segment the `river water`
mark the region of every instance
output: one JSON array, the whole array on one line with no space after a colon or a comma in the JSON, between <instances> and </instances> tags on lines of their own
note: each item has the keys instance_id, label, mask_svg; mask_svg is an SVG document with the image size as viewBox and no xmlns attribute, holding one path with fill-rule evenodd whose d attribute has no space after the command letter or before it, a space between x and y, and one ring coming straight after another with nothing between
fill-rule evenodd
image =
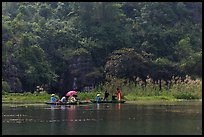
<instances>
[{"instance_id":1,"label":"river water","mask_svg":"<svg viewBox=\"0 0 204 137\"><path fill-rule=\"evenodd\" d=\"M202 102L187 101L189 102L178 102L167 104L169 103L147 104L128 103L120 104L93 104L83 105L61 106L56 106L43 104L35 105L18 104L2 105L2 134L5 135L202 135Z\"/></svg>"}]
</instances>

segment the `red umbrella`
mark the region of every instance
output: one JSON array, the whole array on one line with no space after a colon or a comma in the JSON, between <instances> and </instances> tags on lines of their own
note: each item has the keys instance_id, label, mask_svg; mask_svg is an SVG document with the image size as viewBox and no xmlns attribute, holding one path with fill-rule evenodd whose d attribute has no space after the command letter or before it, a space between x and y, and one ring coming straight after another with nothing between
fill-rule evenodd
<instances>
[{"instance_id":1,"label":"red umbrella","mask_svg":"<svg viewBox=\"0 0 204 137\"><path fill-rule=\"evenodd\" d=\"M78 92L74 91L70 91L66 93L66 96L70 96L76 94Z\"/></svg>"}]
</instances>

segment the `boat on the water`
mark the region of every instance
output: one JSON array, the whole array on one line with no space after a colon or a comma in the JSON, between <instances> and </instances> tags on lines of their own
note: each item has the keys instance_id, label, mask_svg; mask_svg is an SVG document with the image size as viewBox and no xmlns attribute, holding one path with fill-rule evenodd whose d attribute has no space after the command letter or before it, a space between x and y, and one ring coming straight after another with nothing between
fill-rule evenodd
<instances>
[{"instance_id":1,"label":"boat on the water","mask_svg":"<svg viewBox=\"0 0 204 137\"><path fill-rule=\"evenodd\" d=\"M102 100L98 101L94 100L89 100L93 103L125 103L125 100Z\"/></svg>"},{"instance_id":2,"label":"boat on the water","mask_svg":"<svg viewBox=\"0 0 204 137\"><path fill-rule=\"evenodd\" d=\"M74 105L87 104L92 102L88 101L80 101L78 102L53 102L55 103L49 102L45 102L46 104L53 105Z\"/></svg>"}]
</instances>

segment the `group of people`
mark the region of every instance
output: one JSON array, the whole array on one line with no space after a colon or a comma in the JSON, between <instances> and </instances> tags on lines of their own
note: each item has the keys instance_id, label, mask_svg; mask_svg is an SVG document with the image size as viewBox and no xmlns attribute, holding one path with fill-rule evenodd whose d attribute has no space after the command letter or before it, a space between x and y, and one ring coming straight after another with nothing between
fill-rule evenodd
<instances>
[{"instance_id":1,"label":"group of people","mask_svg":"<svg viewBox=\"0 0 204 137\"><path fill-rule=\"evenodd\" d=\"M55 94L52 94L51 97L51 103L61 103L72 102L70 103L79 101L79 99L77 95L75 94L71 96L62 96L61 100L60 98L55 96Z\"/></svg>"},{"instance_id":2,"label":"group of people","mask_svg":"<svg viewBox=\"0 0 204 137\"><path fill-rule=\"evenodd\" d=\"M112 95L112 99L113 101L116 100L121 100L121 95L120 90L121 89L117 88L117 93L113 93ZM110 95L107 91L107 89L104 94L104 96L103 100L108 100L109 95ZM96 101L100 101L103 99L100 98L100 94L97 94L96 99Z\"/></svg>"},{"instance_id":3,"label":"group of people","mask_svg":"<svg viewBox=\"0 0 204 137\"><path fill-rule=\"evenodd\" d=\"M55 94L52 94L51 97L51 103L64 103L69 102L73 103L79 101L79 99L77 95L76 94L69 96L62 96L60 100L60 98L55 96ZM117 100L121 100L121 95L120 90L121 89L117 88L117 93L113 93L112 96L112 101ZM104 94L104 98L102 98L104 99L100 98L100 94L97 94L96 99L96 101L100 101L102 100L107 101L110 94L109 94L107 90L106 90Z\"/></svg>"}]
</instances>

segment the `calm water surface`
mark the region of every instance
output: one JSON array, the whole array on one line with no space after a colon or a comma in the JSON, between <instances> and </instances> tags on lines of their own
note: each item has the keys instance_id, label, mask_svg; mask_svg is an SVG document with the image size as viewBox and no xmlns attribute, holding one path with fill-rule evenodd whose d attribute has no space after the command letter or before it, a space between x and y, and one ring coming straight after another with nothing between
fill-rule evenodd
<instances>
[{"instance_id":1,"label":"calm water surface","mask_svg":"<svg viewBox=\"0 0 204 137\"><path fill-rule=\"evenodd\" d=\"M16 104L2 106L2 134L5 135L74 135L145 135L202 135L202 102L195 102L191 101L187 102L168 104L155 104L153 105L149 104L143 105L126 103L122 104L94 104L74 106L62 106L40 105L14 105Z\"/></svg>"}]
</instances>

